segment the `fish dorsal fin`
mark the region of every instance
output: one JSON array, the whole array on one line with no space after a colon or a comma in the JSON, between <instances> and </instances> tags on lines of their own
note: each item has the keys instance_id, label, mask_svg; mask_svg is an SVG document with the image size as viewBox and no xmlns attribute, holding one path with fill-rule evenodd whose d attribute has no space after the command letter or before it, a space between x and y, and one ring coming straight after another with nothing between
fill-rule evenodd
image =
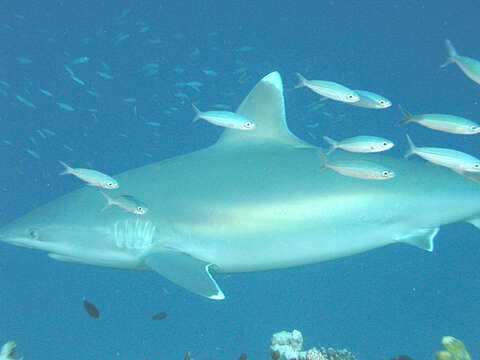
<instances>
[{"instance_id":1,"label":"fish dorsal fin","mask_svg":"<svg viewBox=\"0 0 480 360\"><path fill-rule=\"evenodd\" d=\"M272 72L259 81L240 105L236 112L241 115L255 122L257 127L252 130L245 131L226 128L217 142L218 145L238 145L247 144L253 142L278 142L288 144L295 146L309 146L290 132L286 123L285 108L282 79L278 72Z\"/></svg>"}]
</instances>

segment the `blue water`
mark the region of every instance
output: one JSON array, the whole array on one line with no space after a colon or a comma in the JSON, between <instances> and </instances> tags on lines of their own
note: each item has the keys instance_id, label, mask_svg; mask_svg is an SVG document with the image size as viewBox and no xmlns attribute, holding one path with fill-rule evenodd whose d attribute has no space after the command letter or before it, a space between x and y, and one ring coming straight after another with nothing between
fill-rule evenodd
<instances>
[{"instance_id":1,"label":"blue water","mask_svg":"<svg viewBox=\"0 0 480 360\"><path fill-rule=\"evenodd\" d=\"M397 144L391 154L399 157L405 149L404 130L392 126L403 117L396 106L400 103L413 113L454 113L478 121L480 88L453 65L439 69L446 56L444 40L450 38L461 54L480 59L478 1L400 1L227 1L145 1L19 2L3 3L0 18L0 80L8 84L0 84L0 226L34 208L82 186L74 177L59 177L58 158L77 166L91 167L113 174L213 144L222 130L203 121L191 125L193 101L203 110L220 103L235 108L260 78L275 69L281 72L286 87L287 117L293 133L320 146L322 134L339 138L368 133L387 137ZM295 269L216 277L228 297L223 303L206 300L172 284L156 274L91 267L52 261L41 252L0 244L0 343L13 339L26 359L181 359L188 350L195 359L236 359L243 351L252 359L268 358L268 343L274 331L300 329L308 347L322 345L349 349L360 359L387 359L405 353L416 359L430 359L445 334L463 339L472 354L480 353L480 280L478 268L480 233L468 223L442 227L432 254L404 245L391 246L348 258ZM305 89L292 91L297 71L309 78L332 80L348 86L378 92L393 101L391 109L375 111L327 101L318 112L307 111L318 97ZM417 144L455 148L478 155L478 137L445 134L409 124L408 131ZM99 321L88 317L81 304L83 296L96 304L102 313ZM168 312L168 318L154 323L150 317L160 311ZM86 85L73 81L64 66L68 65ZM201 81L199 91L176 83ZM91 61L70 66L71 60L88 55ZM158 74L149 75L145 65L154 63ZM56 103L69 104L75 111L62 110ZM35 105L34 109L18 100L17 95ZM103 79L97 72L109 73L114 79ZM40 93L40 88L53 93L53 98ZM216 76L206 75L201 70L215 70ZM36 151L39 160L25 150ZM125 98L135 98L137 102L124 102ZM319 122L317 129L306 126Z\"/></svg>"}]
</instances>

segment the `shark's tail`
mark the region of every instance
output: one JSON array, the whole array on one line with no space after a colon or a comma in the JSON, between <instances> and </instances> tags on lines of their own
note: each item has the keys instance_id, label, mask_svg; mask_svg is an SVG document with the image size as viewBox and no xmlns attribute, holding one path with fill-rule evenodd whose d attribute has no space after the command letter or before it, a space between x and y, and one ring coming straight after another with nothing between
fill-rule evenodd
<instances>
[{"instance_id":1,"label":"shark's tail","mask_svg":"<svg viewBox=\"0 0 480 360\"><path fill-rule=\"evenodd\" d=\"M201 118L201 112L193 103L192 106L195 112L195 116L192 121L192 123L197 121L197 120Z\"/></svg>"},{"instance_id":2,"label":"shark's tail","mask_svg":"<svg viewBox=\"0 0 480 360\"><path fill-rule=\"evenodd\" d=\"M63 167L64 165L65 170L59 173L59 175L64 175L73 173L72 172L72 168L64 162L60 160L57 161L60 163Z\"/></svg>"},{"instance_id":3,"label":"shark's tail","mask_svg":"<svg viewBox=\"0 0 480 360\"><path fill-rule=\"evenodd\" d=\"M295 88L298 88L306 86L306 84L307 80L299 73L296 73L297 77L298 77L299 81L295 86Z\"/></svg>"},{"instance_id":4,"label":"shark's tail","mask_svg":"<svg viewBox=\"0 0 480 360\"><path fill-rule=\"evenodd\" d=\"M412 114L407 111L400 105L399 104L399 108L401 112L402 112L405 117L405 118L397 123L397 126L400 126L407 123L407 122L411 121L413 117Z\"/></svg>"},{"instance_id":5,"label":"shark's tail","mask_svg":"<svg viewBox=\"0 0 480 360\"><path fill-rule=\"evenodd\" d=\"M335 140L326 136L323 136L323 139L331 145L329 149L325 155L328 155L335 150L338 146L338 141Z\"/></svg>"},{"instance_id":6,"label":"shark's tail","mask_svg":"<svg viewBox=\"0 0 480 360\"><path fill-rule=\"evenodd\" d=\"M447 39L445 40L448 53L448 57L446 61L439 67L442 68L446 66L451 63L455 62L459 55L454 47L452 43L449 39Z\"/></svg>"},{"instance_id":7,"label":"shark's tail","mask_svg":"<svg viewBox=\"0 0 480 360\"><path fill-rule=\"evenodd\" d=\"M406 158L416 153L416 148L414 144L408 134L406 134L406 136L408 143L409 147L408 151L404 154L404 158Z\"/></svg>"}]
</instances>

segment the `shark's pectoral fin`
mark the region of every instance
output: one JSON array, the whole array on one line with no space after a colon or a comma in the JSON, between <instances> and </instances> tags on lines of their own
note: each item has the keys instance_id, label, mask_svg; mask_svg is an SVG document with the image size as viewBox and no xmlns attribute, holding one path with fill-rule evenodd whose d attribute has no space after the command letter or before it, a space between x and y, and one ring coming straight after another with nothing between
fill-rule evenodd
<instances>
[{"instance_id":1,"label":"shark's pectoral fin","mask_svg":"<svg viewBox=\"0 0 480 360\"><path fill-rule=\"evenodd\" d=\"M150 268L176 284L183 287L192 292L211 299L218 300L223 300L225 297L222 291L210 273L211 264L205 262L197 259L187 254L173 250L159 250L143 256L143 260Z\"/></svg>"},{"instance_id":2,"label":"shark's pectoral fin","mask_svg":"<svg viewBox=\"0 0 480 360\"><path fill-rule=\"evenodd\" d=\"M434 247L433 241L439 230L438 226L436 228L426 228L418 229L409 233L399 235L394 239L397 241L406 243L420 248L432 252Z\"/></svg>"}]
</instances>

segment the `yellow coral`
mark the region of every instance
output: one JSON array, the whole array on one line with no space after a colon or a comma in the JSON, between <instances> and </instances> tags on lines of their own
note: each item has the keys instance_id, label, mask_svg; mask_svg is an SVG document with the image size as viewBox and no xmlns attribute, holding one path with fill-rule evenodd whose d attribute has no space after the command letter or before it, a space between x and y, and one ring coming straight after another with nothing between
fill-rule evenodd
<instances>
[{"instance_id":1,"label":"yellow coral","mask_svg":"<svg viewBox=\"0 0 480 360\"><path fill-rule=\"evenodd\" d=\"M446 350L438 351L434 354L435 360L471 360L470 356L463 342L451 336L446 336L442 338L442 343Z\"/></svg>"}]
</instances>

